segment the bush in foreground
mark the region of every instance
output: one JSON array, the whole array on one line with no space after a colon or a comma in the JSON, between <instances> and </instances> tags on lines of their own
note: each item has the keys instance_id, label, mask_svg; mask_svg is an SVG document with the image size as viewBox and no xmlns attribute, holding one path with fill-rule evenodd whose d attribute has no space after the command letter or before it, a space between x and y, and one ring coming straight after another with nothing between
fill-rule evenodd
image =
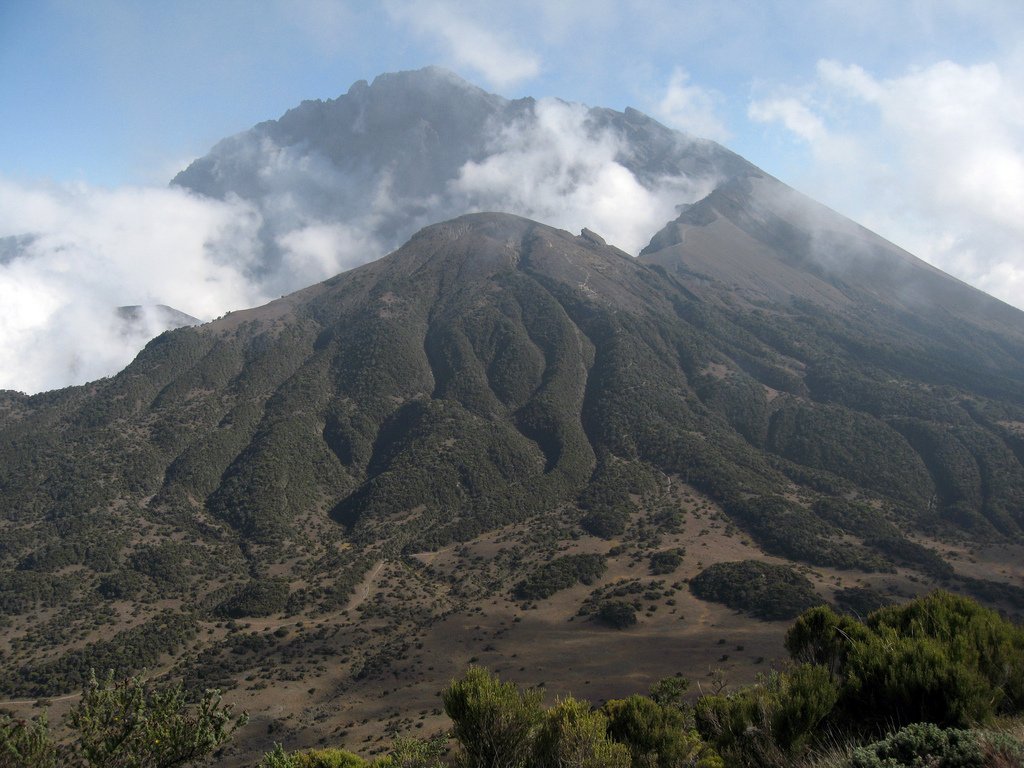
<instances>
[{"instance_id":1,"label":"bush in foreground","mask_svg":"<svg viewBox=\"0 0 1024 768\"><path fill-rule=\"evenodd\" d=\"M101 680L92 675L79 701L68 714L67 721L74 737L66 743L56 743L44 720L32 721L0 719L0 767L23 768L172 768L194 764L211 754L231 737L235 730L247 721L247 715L233 716L231 706L223 706L217 691L207 691L198 702L190 702L182 685L163 689L155 688L143 678L135 677L117 682L111 674Z\"/></svg>"}]
</instances>

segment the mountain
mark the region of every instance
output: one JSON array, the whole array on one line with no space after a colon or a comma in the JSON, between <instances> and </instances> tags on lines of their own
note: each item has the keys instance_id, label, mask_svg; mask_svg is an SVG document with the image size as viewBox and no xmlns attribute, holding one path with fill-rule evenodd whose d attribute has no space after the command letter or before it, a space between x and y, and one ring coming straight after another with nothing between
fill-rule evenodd
<instances>
[{"instance_id":1,"label":"mountain","mask_svg":"<svg viewBox=\"0 0 1024 768\"><path fill-rule=\"evenodd\" d=\"M11 710L77 689L90 668L169 673L198 688L217 685L254 717L234 757L239 765L275 742L339 742L441 726L435 692L474 661L512 681L597 700L632 692L676 671L698 681L720 667L731 683L747 682L781 656L787 619L820 600L860 613L942 584L1018 616L1024 611L1024 362L1024 314L952 279L714 145L697 142L702 151L728 166L706 192L658 222L640 258L614 247L596 223L577 234L507 213L474 213L423 228L393 253L267 304L159 335L121 374L88 385L32 396L0 391L0 688ZM388 85L422 77L452 99L465 90L466 113L516 106L431 72L375 80L328 106L339 109ZM228 177L224 159L196 166L191 179ZM629 119L652 135L673 135L637 113ZM382 100L370 125L385 136L389 113ZM271 123L255 130L288 147ZM631 115L590 110L614 123ZM436 121L458 110L443 99ZM396 137L411 128L393 116Z\"/></svg>"},{"instance_id":2,"label":"mountain","mask_svg":"<svg viewBox=\"0 0 1024 768\"><path fill-rule=\"evenodd\" d=\"M338 270L368 261L401 245L421 227L473 211L502 210L566 227L596 226L621 247L638 251L681 203L693 202L721 181L757 170L743 159L715 143L673 131L631 108L624 112L532 98L511 100L486 92L441 67L381 75L370 84L360 80L337 100L307 101L282 116L224 140L176 176L171 184L217 199L237 198L250 204L260 216L263 253L249 269L252 278L283 294L328 276L326 264Z\"/></svg>"}]
</instances>

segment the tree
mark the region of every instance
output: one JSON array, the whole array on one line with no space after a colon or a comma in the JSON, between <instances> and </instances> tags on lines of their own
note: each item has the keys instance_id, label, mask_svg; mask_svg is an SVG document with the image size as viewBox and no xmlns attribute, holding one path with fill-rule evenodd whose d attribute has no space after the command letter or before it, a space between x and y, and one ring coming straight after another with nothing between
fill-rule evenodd
<instances>
[{"instance_id":1,"label":"tree","mask_svg":"<svg viewBox=\"0 0 1024 768\"><path fill-rule=\"evenodd\" d=\"M466 765L470 768L522 768L528 765L537 731L542 716L540 692L535 690L520 691L513 683L502 683L487 670L472 666L462 679L453 681L442 693L443 708L453 722L452 734L461 745Z\"/></svg>"},{"instance_id":2,"label":"tree","mask_svg":"<svg viewBox=\"0 0 1024 768\"><path fill-rule=\"evenodd\" d=\"M536 741L535 758L532 765L538 768L631 768L630 750L624 745L615 743L608 738L606 718L599 712L593 711L588 703L569 697L559 702L545 713Z\"/></svg>"},{"instance_id":3,"label":"tree","mask_svg":"<svg viewBox=\"0 0 1024 768\"><path fill-rule=\"evenodd\" d=\"M683 698L690 685L690 681L678 674L675 676L663 678L650 687L650 698L661 706L670 706L682 710L685 706Z\"/></svg>"},{"instance_id":4,"label":"tree","mask_svg":"<svg viewBox=\"0 0 1024 768\"><path fill-rule=\"evenodd\" d=\"M45 717L31 721L2 717L0 721L0 768L56 768L58 764L58 749L51 737Z\"/></svg>"},{"instance_id":5,"label":"tree","mask_svg":"<svg viewBox=\"0 0 1024 768\"><path fill-rule=\"evenodd\" d=\"M208 691L195 704L189 701L182 685L165 689L153 688L144 678L136 677L117 682L111 673L101 681L92 673L78 704L69 713L67 722L76 735L69 744L54 744L45 720L30 722L5 719L0 722L0 768L50 768L55 765L77 768L176 768L194 763L212 753L247 721L247 715L232 716L232 706L222 706L218 691Z\"/></svg>"},{"instance_id":6,"label":"tree","mask_svg":"<svg viewBox=\"0 0 1024 768\"><path fill-rule=\"evenodd\" d=\"M664 706L644 696L634 695L626 699L608 701L600 710L608 718L608 732L614 740L627 746L631 754L633 768L721 768L721 759L705 744L697 733L689 729L686 715L675 706Z\"/></svg>"}]
</instances>

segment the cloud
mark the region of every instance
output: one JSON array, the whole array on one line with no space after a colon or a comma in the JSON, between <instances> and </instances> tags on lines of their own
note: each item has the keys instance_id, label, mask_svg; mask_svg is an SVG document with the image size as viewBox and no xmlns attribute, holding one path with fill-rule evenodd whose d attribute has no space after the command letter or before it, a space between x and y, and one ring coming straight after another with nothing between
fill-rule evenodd
<instances>
[{"instance_id":1,"label":"cloud","mask_svg":"<svg viewBox=\"0 0 1024 768\"><path fill-rule=\"evenodd\" d=\"M676 66L664 95L655 107L655 115L669 126L703 138L719 141L725 141L731 136L717 113L717 104L721 99L714 91L692 84L687 72Z\"/></svg>"},{"instance_id":2,"label":"cloud","mask_svg":"<svg viewBox=\"0 0 1024 768\"><path fill-rule=\"evenodd\" d=\"M625 141L610 130L598 130L591 126L586 107L547 98L538 102L530 115L498 131L488 155L483 161L467 162L450 187L466 210L499 210L511 212L576 232L587 226L621 249L634 253L647 244L652 234L677 215L676 208L681 203L692 202L710 192L716 179L664 176L645 186L621 161Z\"/></svg>"},{"instance_id":3,"label":"cloud","mask_svg":"<svg viewBox=\"0 0 1024 768\"><path fill-rule=\"evenodd\" d=\"M537 76L541 70L541 61L538 55L522 48L504 36L491 30L451 4L443 2L395 2L388 3L388 11L396 21L408 23L420 34L437 39L447 50L455 65L468 67L483 75L494 87L507 87Z\"/></svg>"},{"instance_id":4,"label":"cloud","mask_svg":"<svg viewBox=\"0 0 1024 768\"><path fill-rule=\"evenodd\" d=\"M0 387L33 392L82 382L109 375L125 365L158 329L155 318L144 313L140 322L130 326L117 318L117 306L164 303L199 318L210 318L228 308L249 306L267 298L245 273L255 255L258 217L247 205L202 200L179 190L155 188L125 188L111 191L79 185L47 187L27 186L0 179L0 238L31 234L17 243L0 264Z\"/></svg>"},{"instance_id":5,"label":"cloud","mask_svg":"<svg viewBox=\"0 0 1024 768\"><path fill-rule=\"evenodd\" d=\"M822 119L812 112L809 107L796 98L788 97L765 100L753 103L748 110L748 116L755 121L765 123L780 122L790 131L811 144L819 144L829 137Z\"/></svg>"},{"instance_id":6,"label":"cloud","mask_svg":"<svg viewBox=\"0 0 1024 768\"><path fill-rule=\"evenodd\" d=\"M853 217L940 268L1024 309L1024 82L1011 68L992 62L968 66L945 60L889 78L879 78L859 66L825 60L818 63L814 82L799 93L759 100L750 106L749 115L754 120L777 124L806 144L812 160L802 182L808 192Z\"/></svg>"}]
</instances>

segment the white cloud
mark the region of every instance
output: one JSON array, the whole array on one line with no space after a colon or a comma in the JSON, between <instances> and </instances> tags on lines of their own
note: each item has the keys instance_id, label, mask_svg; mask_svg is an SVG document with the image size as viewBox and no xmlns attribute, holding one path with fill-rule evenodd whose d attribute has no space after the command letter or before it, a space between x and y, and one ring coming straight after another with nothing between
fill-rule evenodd
<instances>
[{"instance_id":1,"label":"white cloud","mask_svg":"<svg viewBox=\"0 0 1024 768\"><path fill-rule=\"evenodd\" d=\"M729 137L729 132L717 113L718 95L712 91L690 83L688 73L677 66L674 70L664 95L655 107L655 115L669 126L692 134L699 137L725 142Z\"/></svg>"},{"instance_id":2,"label":"white cloud","mask_svg":"<svg viewBox=\"0 0 1024 768\"><path fill-rule=\"evenodd\" d=\"M455 65L469 67L483 75L493 86L506 87L537 76L541 70L541 59L536 53L524 49L505 36L489 29L483 24L469 17L463 9L458 9L456 4L444 2L395 2L387 4L389 12L395 20L408 23L419 33L439 40L447 50Z\"/></svg>"},{"instance_id":3,"label":"white cloud","mask_svg":"<svg viewBox=\"0 0 1024 768\"><path fill-rule=\"evenodd\" d=\"M451 187L456 196L463 197L463 209L508 211L574 232L587 226L620 248L635 254L665 223L676 216L676 205L698 199L710 192L716 179L665 177L646 187L618 159L623 141L608 130L596 130L588 125L586 108L552 99L539 100L533 113L520 122L507 126L497 134L489 156L482 161L466 163Z\"/></svg>"},{"instance_id":4,"label":"white cloud","mask_svg":"<svg viewBox=\"0 0 1024 768\"><path fill-rule=\"evenodd\" d=\"M748 116L755 121L765 123L780 122L790 131L805 141L815 144L827 140L828 134L824 122L806 105L797 98L786 97L765 100L752 103L748 111Z\"/></svg>"},{"instance_id":5,"label":"white cloud","mask_svg":"<svg viewBox=\"0 0 1024 768\"><path fill-rule=\"evenodd\" d=\"M244 273L256 252L255 236L259 218L247 206L202 200L176 189L126 188L113 191L82 186L28 187L0 179L0 237L33 234L11 257L0 264L0 387L36 391L88 381L113 372L127 364L156 329L151 318L129 329L114 313L117 306L164 303L200 318L209 318L229 308L253 305L267 297Z\"/></svg>"},{"instance_id":6,"label":"white cloud","mask_svg":"<svg viewBox=\"0 0 1024 768\"><path fill-rule=\"evenodd\" d=\"M813 161L803 185L808 191L944 270L1017 306L1024 307L1024 80L1011 74L1014 70L992 62L968 66L946 60L890 78L878 78L859 66L822 60L812 87L798 94L755 102L748 111L752 119L777 123L808 144Z\"/></svg>"}]
</instances>

